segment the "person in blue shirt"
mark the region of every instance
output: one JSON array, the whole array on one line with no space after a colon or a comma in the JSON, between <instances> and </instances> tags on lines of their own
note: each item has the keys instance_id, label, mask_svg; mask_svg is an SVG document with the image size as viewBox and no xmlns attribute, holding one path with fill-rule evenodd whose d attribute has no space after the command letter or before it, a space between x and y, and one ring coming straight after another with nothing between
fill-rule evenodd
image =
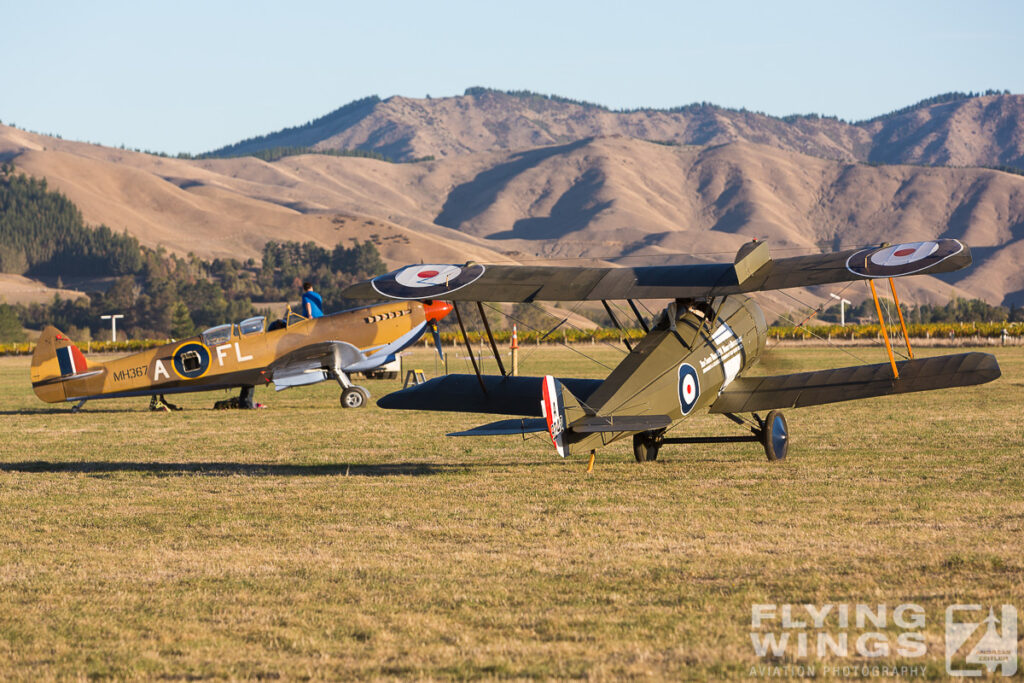
<instances>
[{"instance_id":1,"label":"person in blue shirt","mask_svg":"<svg viewBox=\"0 0 1024 683\"><path fill-rule=\"evenodd\" d=\"M321 296L313 290L311 282L304 282L302 286L303 291L301 305L301 309L304 316L308 318L317 318L323 316L323 304Z\"/></svg>"}]
</instances>

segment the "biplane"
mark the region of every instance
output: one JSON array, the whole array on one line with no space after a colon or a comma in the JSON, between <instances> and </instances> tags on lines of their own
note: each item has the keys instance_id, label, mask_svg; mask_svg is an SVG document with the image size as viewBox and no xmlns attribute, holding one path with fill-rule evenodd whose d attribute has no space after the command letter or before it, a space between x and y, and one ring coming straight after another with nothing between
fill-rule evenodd
<instances>
[{"instance_id":1,"label":"biplane","mask_svg":"<svg viewBox=\"0 0 1024 683\"><path fill-rule=\"evenodd\" d=\"M908 359L895 359L874 282L887 278L895 296L894 277L955 271L971 264L970 248L956 239L938 239L829 253L773 259L767 243L754 241L741 246L732 263L611 268L467 264L461 265L412 265L352 286L343 293L346 297L402 300L441 299L452 302L465 338L460 302L476 302L501 375L484 375L473 360L475 375L449 374L380 398L378 405L385 408L484 413L516 416L451 434L457 436L546 433L559 455L590 451L592 467L595 449L631 436L637 461L656 460L662 444L759 441L770 461L786 458L790 435L782 409L985 383L1000 377L1000 369L992 354L973 352L916 359L907 341ZM767 326L763 311L748 294L752 292L867 280L881 320L890 362L774 376L755 376L748 373L765 349ZM625 299L645 334L605 379L511 376L504 368L481 302L583 301L602 301L614 325L621 327L608 301ZM702 408L724 416L750 432L719 436L666 437L667 433ZM637 300L669 301L650 324L639 312Z\"/></svg>"},{"instance_id":2,"label":"biplane","mask_svg":"<svg viewBox=\"0 0 1024 683\"><path fill-rule=\"evenodd\" d=\"M254 387L274 384L276 391L333 379L342 387L340 406L355 409L369 400L369 390L352 382L351 374L370 371L395 360L396 355L431 330L440 353L437 323L453 309L449 303L404 301L373 305L309 319L289 310L285 318L268 325L262 316L210 328L196 336L105 362L87 361L80 349L55 327L47 326L38 340L31 364L31 382L36 395L45 402L72 402L76 413L88 399L151 396L150 409L177 409L164 398L169 394L240 388L239 397L219 403L219 407L253 408Z\"/></svg>"}]
</instances>

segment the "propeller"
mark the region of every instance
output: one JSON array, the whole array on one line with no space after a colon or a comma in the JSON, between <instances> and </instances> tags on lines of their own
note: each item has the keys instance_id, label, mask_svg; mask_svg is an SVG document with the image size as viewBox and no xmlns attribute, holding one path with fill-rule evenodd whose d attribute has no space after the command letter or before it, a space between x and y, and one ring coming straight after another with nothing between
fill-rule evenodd
<instances>
[{"instance_id":1,"label":"propeller","mask_svg":"<svg viewBox=\"0 0 1024 683\"><path fill-rule=\"evenodd\" d=\"M442 301L431 301L427 300L422 302L425 316L430 327L431 332L437 352L442 362L444 358L438 326L438 321L442 319L453 310L452 304Z\"/></svg>"},{"instance_id":2,"label":"propeller","mask_svg":"<svg viewBox=\"0 0 1024 683\"><path fill-rule=\"evenodd\" d=\"M430 329L438 355L441 361L445 360L438 326L436 321L430 321Z\"/></svg>"}]
</instances>

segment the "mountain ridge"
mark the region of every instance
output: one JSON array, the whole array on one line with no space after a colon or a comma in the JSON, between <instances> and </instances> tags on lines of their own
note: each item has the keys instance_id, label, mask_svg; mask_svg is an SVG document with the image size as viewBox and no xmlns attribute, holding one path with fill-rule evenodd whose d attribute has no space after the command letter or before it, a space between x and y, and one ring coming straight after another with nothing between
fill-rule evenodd
<instances>
[{"instance_id":1,"label":"mountain ridge","mask_svg":"<svg viewBox=\"0 0 1024 683\"><path fill-rule=\"evenodd\" d=\"M1024 96L994 90L983 93L945 93L867 120L850 123L836 117L812 114L777 117L744 109L730 109L704 102L666 109L642 108L616 111L596 104L524 91L505 92L474 86L460 96L422 99L394 96L384 99L374 96L355 101L309 123L226 146L202 156L219 157L283 147L308 148L312 151L360 151L376 153L397 161L450 157L486 151L515 151L570 142L584 138L617 135L671 144L711 145L744 140L827 159L881 163L1024 168Z\"/></svg>"},{"instance_id":2,"label":"mountain ridge","mask_svg":"<svg viewBox=\"0 0 1024 683\"><path fill-rule=\"evenodd\" d=\"M397 164L367 159L308 154L267 162L251 157L194 160L174 159L50 138L0 126L0 157L13 161L20 171L43 178L74 201L90 224L104 223L138 238L142 244L205 257L256 257L266 240L312 241L327 248L348 239L372 240L389 266L412 262L514 262L668 263L730 260L741 244L753 238L768 239L776 256L826 251L860 245L944 237L962 238L975 250L975 267L944 278L911 278L906 285L908 299L942 304L952 296L978 297L993 303L1024 303L1024 275L1018 265L1024 258L1024 177L988 169L869 164L828 160L745 141L703 146L665 145L623 136L597 137L516 152L493 151L463 154L416 164Z\"/></svg>"}]
</instances>

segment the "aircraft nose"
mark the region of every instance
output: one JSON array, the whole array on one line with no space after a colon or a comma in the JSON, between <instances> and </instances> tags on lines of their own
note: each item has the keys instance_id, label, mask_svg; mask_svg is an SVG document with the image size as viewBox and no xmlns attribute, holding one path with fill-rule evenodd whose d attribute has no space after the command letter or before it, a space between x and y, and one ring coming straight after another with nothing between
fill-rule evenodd
<instances>
[{"instance_id":1,"label":"aircraft nose","mask_svg":"<svg viewBox=\"0 0 1024 683\"><path fill-rule=\"evenodd\" d=\"M425 316L428 321L440 321L453 310L452 304L444 301L428 301L422 301Z\"/></svg>"}]
</instances>

